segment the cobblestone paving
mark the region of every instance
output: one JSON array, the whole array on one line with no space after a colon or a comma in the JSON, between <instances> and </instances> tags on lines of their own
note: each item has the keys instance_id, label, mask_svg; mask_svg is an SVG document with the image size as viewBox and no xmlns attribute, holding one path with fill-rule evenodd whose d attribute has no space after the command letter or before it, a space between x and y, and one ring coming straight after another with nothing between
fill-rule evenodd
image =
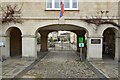
<instances>
[{"instance_id":1,"label":"cobblestone paving","mask_svg":"<svg viewBox=\"0 0 120 80\"><path fill-rule=\"evenodd\" d=\"M103 73L107 78L118 78L118 62L114 60L103 60L101 61L93 61L91 62L95 68L99 69L99 71Z\"/></svg>"},{"instance_id":2,"label":"cobblestone paving","mask_svg":"<svg viewBox=\"0 0 120 80\"><path fill-rule=\"evenodd\" d=\"M29 60L17 58L11 58L7 60L2 63L2 77L5 78L12 78L16 75L23 70L32 63L35 61L33 60Z\"/></svg>"},{"instance_id":3,"label":"cobblestone paving","mask_svg":"<svg viewBox=\"0 0 120 80\"><path fill-rule=\"evenodd\" d=\"M60 51L62 52L57 51L53 51L53 52L48 53L46 56L33 67L32 68L32 69L27 72L22 78L97 78L97 76L84 62L80 62L79 60L79 57L74 53L76 52L64 51Z\"/></svg>"}]
</instances>

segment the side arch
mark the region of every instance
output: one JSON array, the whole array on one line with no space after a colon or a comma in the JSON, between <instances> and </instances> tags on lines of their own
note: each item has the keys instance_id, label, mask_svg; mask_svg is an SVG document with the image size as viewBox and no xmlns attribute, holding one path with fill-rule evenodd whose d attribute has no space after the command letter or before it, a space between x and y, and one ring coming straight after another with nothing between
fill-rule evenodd
<instances>
[{"instance_id":1,"label":"side arch","mask_svg":"<svg viewBox=\"0 0 120 80\"><path fill-rule=\"evenodd\" d=\"M6 32L6 42L7 44L6 45L9 52L10 53L8 53L10 57L22 57L22 34L21 30L17 27L9 27Z\"/></svg>"},{"instance_id":2,"label":"side arch","mask_svg":"<svg viewBox=\"0 0 120 80\"><path fill-rule=\"evenodd\" d=\"M111 28L115 31L116 35L114 36L119 37L120 35L120 29L116 26L114 26L110 24L102 24L104 25L100 25L97 32L100 36L103 36L104 31L109 28Z\"/></svg>"},{"instance_id":3,"label":"side arch","mask_svg":"<svg viewBox=\"0 0 120 80\"><path fill-rule=\"evenodd\" d=\"M120 52L119 49L120 46L119 45L120 41L119 43L120 31L120 29L116 26L114 26L110 24L105 24L101 25L98 31L99 35L103 36L103 42L102 47L103 45L102 52L103 57L113 59L117 59L118 61L120 53L118 52Z\"/></svg>"}]
</instances>

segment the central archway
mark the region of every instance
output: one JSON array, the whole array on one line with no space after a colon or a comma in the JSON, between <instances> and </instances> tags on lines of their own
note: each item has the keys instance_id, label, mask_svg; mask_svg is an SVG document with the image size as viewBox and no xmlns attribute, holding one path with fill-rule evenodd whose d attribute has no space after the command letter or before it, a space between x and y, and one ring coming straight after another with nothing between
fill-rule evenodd
<instances>
[{"instance_id":1,"label":"central archway","mask_svg":"<svg viewBox=\"0 0 120 80\"><path fill-rule=\"evenodd\" d=\"M53 25L49 25L42 27L38 28L36 32L36 36L39 32L41 36L41 39L40 37L41 40L37 40L36 38L36 40L41 42L40 46L41 44L41 46L39 50L43 52L48 51L48 34L55 31L69 31L74 33L75 35L76 33L77 45L77 52L81 52L80 51L78 40L78 37L83 37L84 38L84 43L88 41L87 40L86 37L87 39L88 34L89 36L88 30L87 30L84 28L79 26L67 24L62 25L64 24L55 24ZM83 52L85 55L86 57L87 53L87 48L86 43L84 49L83 47ZM86 39L86 41L85 40Z\"/></svg>"},{"instance_id":2,"label":"central archway","mask_svg":"<svg viewBox=\"0 0 120 80\"><path fill-rule=\"evenodd\" d=\"M77 36L74 32L68 31L53 31L55 32L50 32L48 36L48 47L49 51L76 51L77 49Z\"/></svg>"}]
</instances>

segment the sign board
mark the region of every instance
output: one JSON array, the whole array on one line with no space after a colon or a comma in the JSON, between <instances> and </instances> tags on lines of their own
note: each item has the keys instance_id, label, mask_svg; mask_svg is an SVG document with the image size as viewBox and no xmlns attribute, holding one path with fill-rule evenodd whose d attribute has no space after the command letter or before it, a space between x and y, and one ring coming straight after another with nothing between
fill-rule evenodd
<instances>
[{"instance_id":1,"label":"sign board","mask_svg":"<svg viewBox=\"0 0 120 80\"><path fill-rule=\"evenodd\" d=\"M1 40L0 43L0 47L4 46L4 44Z\"/></svg>"},{"instance_id":2,"label":"sign board","mask_svg":"<svg viewBox=\"0 0 120 80\"><path fill-rule=\"evenodd\" d=\"M79 43L79 47L84 47L84 43Z\"/></svg>"},{"instance_id":3,"label":"sign board","mask_svg":"<svg viewBox=\"0 0 120 80\"><path fill-rule=\"evenodd\" d=\"M82 42L84 42L84 38L82 37L78 37L79 47L84 47L84 43Z\"/></svg>"},{"instance_id":4,"label":"sign board","mask_svg":"<svg viewBox=\"0 0 120 80\"><path fill-rule=\"evenodd\" d=\"M101 39L91 39L91 44L101 44Z\"/></svg>"},{"instance_id":5,"label":"sign board","mask_svg":"<svg viewBox=\"0 0 120 80\"><path fill-rule=\"evenodd\" d=\"M79 39L79 43L83 43L84 38L82 37L77 38Z\"/></svg>"}]
</instances>

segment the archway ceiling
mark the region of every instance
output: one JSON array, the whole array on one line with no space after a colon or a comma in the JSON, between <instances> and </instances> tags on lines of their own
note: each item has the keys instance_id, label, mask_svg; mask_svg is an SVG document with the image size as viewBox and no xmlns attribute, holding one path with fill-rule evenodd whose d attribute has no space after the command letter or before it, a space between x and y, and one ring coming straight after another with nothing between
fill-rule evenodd
<instances>
[{"instance_id":1,"label":"archway ceiling","mask_svg":"<svg viewBox=\"0 0 120 80\"><path fill-rule=\"evenodd\" d=\"M63 30L69 31L74 30L84 30L84 29L76 26L68 25L51 25L53 26L48 26L40 28L39 30L58 30L56 31Z\"/></svg>"}]
</instances>

